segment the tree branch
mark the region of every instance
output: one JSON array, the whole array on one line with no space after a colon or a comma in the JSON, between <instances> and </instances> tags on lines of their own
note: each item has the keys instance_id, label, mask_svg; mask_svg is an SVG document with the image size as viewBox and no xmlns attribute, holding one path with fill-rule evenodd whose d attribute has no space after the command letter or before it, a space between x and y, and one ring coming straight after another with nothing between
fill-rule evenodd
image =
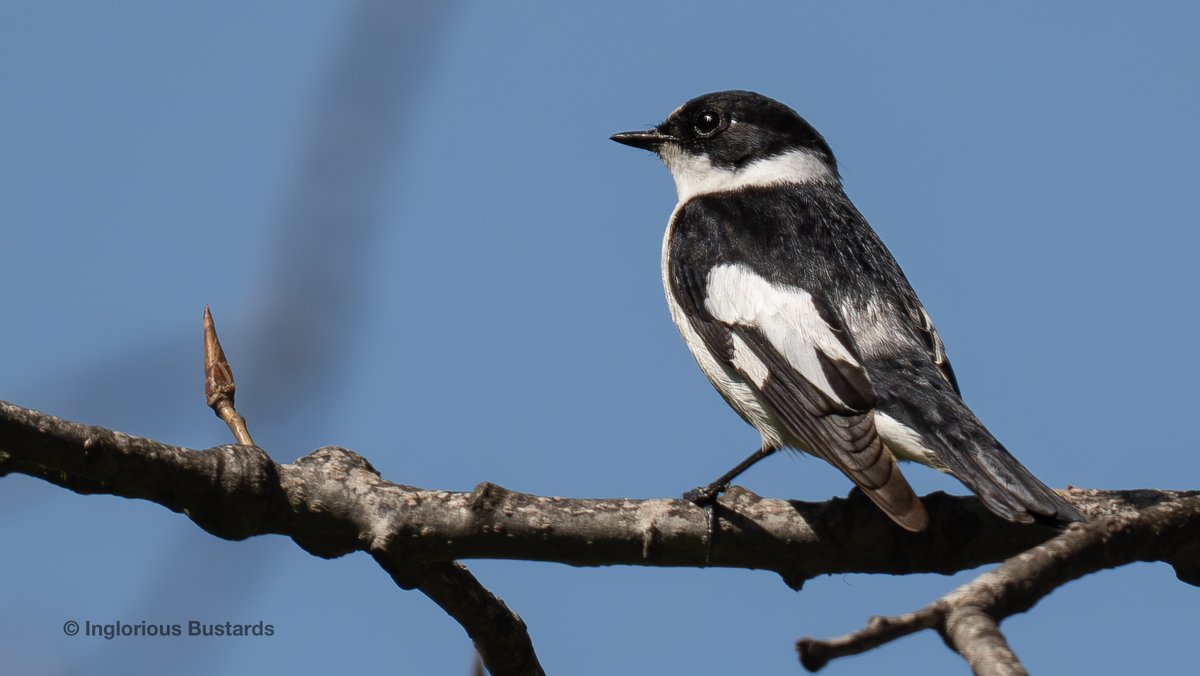
<instances>
[{"instance_id":1,"label":"tree branch","mask_svg":"<svg viewBox=\"0 0 1200 676\"><path fill-rule=\"evenodd\" d=\"M1146 506L1139 511L1124 511L1101 516L1087 524L1073 524L1057 537L1005 561L1001 566L958 588L917 612L889 618L874 617L863 630L830 640L802 639L796 644L803 666L815 672L833 659L862 652L923 629L937 628L949 646L965 658L976 674L992 676L1018 676L1026 673L999 630L998 623L1011 615L1027 611L1057 588L1083 575L1140 561L1165 561L1174 565L1178 579L1196 586L1200 581L1197 577L1197 537L1200 533L1200 495L1179 492L1171 499Z\"/></svg>"},{"instance_id":2,"label":"tree branch","mask_svg":"<svg viewBox=\"0 0 1200 676\"><path fill-rule=\"evenodd\" d=\"M83 494L101 493L151 501L186 515L208 532L231 541L270 532L290 536L306 551L328 559L354 551L368 551L401 588L419 589L464 627L492 675L544 675L523 620L480 584L464 566L450 561L424 561L383 545L388 538L376 531L369 507L355 504L356 498L371 490L371 481L383 481L364 458L342 449L322 449L293 465L277 465L258 447L227 445L203 451L192 451L100 428L73 423L0 401L0 477L12 472L27 474Z\"/></svg>"},{"instance_id":3,"label":"tree branch","mask_svg":"<svg viewBox=\"0 0 1200 676\"><path fill-rule=\"evenodd\" d=\"M515 674L544 675L544 671L538 661L525 622L501 600L485 588L462 564L455 562L439 562L416 566L409 564L399 565L394 558L375 553L374 558L399 586L406 588L416 587L445 611L463 627L475 645L477 652L492 675Z\"/></svg>"},{"instance_id":4,"label":"tree branch","mask_svg":"<svg viewBox=\"0 0 1200 676\"><path fill-rule=\"evenodd\" d=\"M56 418L0 401L0 476L17 471L81 493L103 493L152 501L186 515L211 534L235 540L266 533L287 535L313 555L330 558L361 550L372 555L400 586L420 588L460 622L473 638L492 673L541 673L523 622L453 560L469 557L551 561L574 565L720 566L772 570L794 589L816 575L839 573L952 573L1034 549L917 613L874 621L864 630L833 641L802 640L806 666L817 668L836 656L856 653L924 628L939 628L950 644L972 662L995 663L1007 648L994 622L1026 609L1057 586L1088 572L1137 560L1163 560L1173 564L1180 579L1195 584L1200 576L1200 493L1150 490L1110 491L1071 489L1062 493L1095 521L1062 532L1037 526L1018 527L993 517L975 498L932 494L923 499L932 519L927 531L914 535L892 525L861 493L817 503L765 499L735 486L718 502L716 538L707 564L705 512L686 500L574 499L519 494L485 482L468 493L421 489L388 482L360 455L337 447L323 447L291 464L276 464L259 448L230 445L195 451Z\"/></svg>"}]
</instances>

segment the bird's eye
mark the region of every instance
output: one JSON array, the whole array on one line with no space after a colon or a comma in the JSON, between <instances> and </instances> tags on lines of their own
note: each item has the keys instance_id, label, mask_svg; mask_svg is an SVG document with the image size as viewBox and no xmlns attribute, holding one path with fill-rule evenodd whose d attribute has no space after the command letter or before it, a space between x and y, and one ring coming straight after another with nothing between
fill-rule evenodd
<instances>
[{"instance_id":1,"label":"bird's eye","mask_svg":"<svg viewBox=\"0 0 1200 676\"><path fill-rule=\"evenodd\" d=\"M713 135L722 127L722 118L718 112L711 110L704 110L697 115L694 122L694 130L699 136L706 137Z\"/></svg>"}]
</instances>

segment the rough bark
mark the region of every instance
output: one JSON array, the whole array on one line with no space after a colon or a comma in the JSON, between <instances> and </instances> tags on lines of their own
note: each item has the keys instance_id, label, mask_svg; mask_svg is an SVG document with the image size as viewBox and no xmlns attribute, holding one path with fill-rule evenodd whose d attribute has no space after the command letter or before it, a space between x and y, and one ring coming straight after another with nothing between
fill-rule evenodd
<instances>
[{"instance_id":1,"label":"rough bark","mask_svg":"<svg viewBox=\"0 0 1200 676\"><path fill-rule=\"evenodd\" d=\"M1039 526L1018 527L993 517L976 499L936 493L923 498L932 520L926 532L913 535L894 526L861 494L818 503L766 499L734 487L717 506L717 533L708 556L705 512L683 499L577 499L520 494L485 482L468 493L420 489L387 481L359 454L332 446L319 449L291 464L276 464L258 447L228 445L196 451L67 421L0 401L0 476L17 471L80 493L102 493L152 501L187 516L212 535L233 540L269 533L288 535L308 553L329 558L360 550L371 554L402 588L420 588L466 628L493 674L541 673L524 622L464 569L457 559L494 558L551 561L574 565L720 566L772 570L794 589L816 575L839 573L949 573L1012 557L1007 563L922 610L900 618L878 619L861 632L831 641L801 640L806 667L817 668L838 655L855 653L923 628L937 628L979 673L1021 673L993 669L1008 659L1019 669L995 623L1026 608L1061 584L1092 571L1145 559L1171 562L1181 580L1195 584L1200 577L1200 498L1196 492L1141 490L1110 491L1071 489L1061 493L1094 520L1062 532Z\"/></svg>"}]
</instances>

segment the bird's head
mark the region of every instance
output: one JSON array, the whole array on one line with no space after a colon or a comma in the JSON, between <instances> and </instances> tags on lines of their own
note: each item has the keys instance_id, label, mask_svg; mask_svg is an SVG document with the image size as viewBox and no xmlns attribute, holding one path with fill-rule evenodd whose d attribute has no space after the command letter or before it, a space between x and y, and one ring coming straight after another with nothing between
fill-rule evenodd
<instances>
[{"instance_id":1,"label":"bird's head","mask_svg":"<svg viewBox=\"0 0 1200 676\"><path fill-rule=\"evenodd\" d=\"M839 182L836 160L824 138L791 108L762 95L747 91L725 91L707 94L688 101L670 114L666 120L651 130L623 132L611 136L615 142L656 152L672 173L681 202L695 195L784 183Z\"/></svg>"}]
</instances>

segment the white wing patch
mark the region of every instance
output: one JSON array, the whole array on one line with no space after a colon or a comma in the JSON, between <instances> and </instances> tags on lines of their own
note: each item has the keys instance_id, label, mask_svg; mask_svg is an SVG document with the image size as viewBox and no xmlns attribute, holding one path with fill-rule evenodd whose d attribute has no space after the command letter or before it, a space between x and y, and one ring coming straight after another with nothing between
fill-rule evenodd
<instances>
[{"instance_id":1,"label":"white wing patch","mask_svg":"<svg viewBox=\"0 0 1200 676\"><path fill-rule=\"evenodd\" d=\"M844 404L829 382L818 356L818 350L827 356L855 366L860 366L819 313L811 294L800 288L773 284L741 264L725 264L711 270L706 281L705 306L715 319L731 326L742 325L756 328L799 374L833 400ZM743 352L751 352L735 334L735 363L748 377L759 385L766 380L767 368L757 357L744 368L737 361L739 343Z\"/></svg>"},{"instance_id":2,"label":"white wing patch","mask_svg":"<svg viewBox=\"0 0 1200 676\"><path fill-rule=\"evenodd\" d=\"M740 168L731 169L714 166L707 156L688 153L672 142L661 147L659 154L674 179L680 204L697 195L730 191L746 187L758 187L794 183L800 184L818 182L835 183L837 179L826 163L819 155L807 150L794 150L754 162Z\"/></svg>"},{"instance_id":3,"label":"white wing patch","mask_svg":"<svg viewBox=\"0 0 1200 676\"><path fill-rule=\"evenodd\" d=\"M757 387L762 388L770 374L768 368L742 339L735 332L732 336L733 355L732 360L732 365L753 382Z\"/></svg>"}]
</instances>

